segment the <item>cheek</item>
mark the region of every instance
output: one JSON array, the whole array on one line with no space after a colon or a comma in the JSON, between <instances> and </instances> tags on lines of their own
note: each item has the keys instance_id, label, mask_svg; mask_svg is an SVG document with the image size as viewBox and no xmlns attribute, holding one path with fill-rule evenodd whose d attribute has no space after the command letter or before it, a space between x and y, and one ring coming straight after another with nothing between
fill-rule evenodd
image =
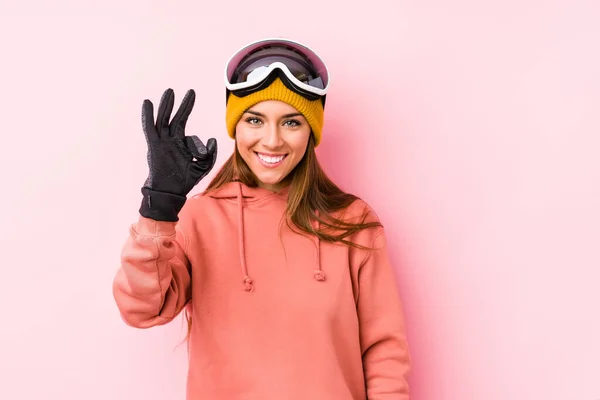
<instances>
[{"instance_id":1,"label":"cheek","mask_svg":"<svg viewBox=\"0 0 600 400\"><path fill-rule=\"evenodd\" d=\"M250 133L243 129L238 128L236 131L235 139L238 150L241 154L245 154L249 152L249 148L253 146L255 141Z\"/></svg>"},{"instance_id":2,"label":"cheek","mask_svg":"<svg viewBox=\"0 0 600 400\"><path fill-rule=\"evenodd\" d=\"M300 135L297 135L291 140L287 142L296 155L297 157L302 158L306 150L310 136L310 130L309 132L305 132Z\"/></svg>"},{"instance_id":3,"label":"cheek","mask_svg":"<svg viewBox=\"0 0 600 400\"><path fill-rule=\"evenodd\" d=\"M239 153L241 157L247 165L251 167L252 163L251 154L249 150L249 146L242 140L236 139L236 145Z\"/></svg>"}]
</instances>

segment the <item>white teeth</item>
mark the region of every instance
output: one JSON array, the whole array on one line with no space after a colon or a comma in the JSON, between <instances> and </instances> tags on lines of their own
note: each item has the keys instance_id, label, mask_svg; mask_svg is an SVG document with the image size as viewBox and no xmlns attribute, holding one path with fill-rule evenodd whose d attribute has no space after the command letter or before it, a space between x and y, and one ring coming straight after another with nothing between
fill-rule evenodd
<instances>
[{"instance_id":1,"label":"white teeth","mask_svg":"<svg viewBox=\"0 0 600 400\"><path fill-rule=\"evenodd\" d=\"M274 164L279 162L282 161L285 156L286 155L283 155L275 157L268 156L258 153L259 158L265 162Z\"/></svg>"}]
</instances>

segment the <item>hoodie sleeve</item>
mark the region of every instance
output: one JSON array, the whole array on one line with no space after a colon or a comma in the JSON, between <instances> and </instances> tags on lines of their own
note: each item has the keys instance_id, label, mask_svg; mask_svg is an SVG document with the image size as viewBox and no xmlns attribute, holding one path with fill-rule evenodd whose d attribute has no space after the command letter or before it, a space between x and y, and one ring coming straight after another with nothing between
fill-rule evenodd
<instances>
[{"instance_id":1,"label":"hoodie sleeve","mask_svg":"<svg viewBox=\"0 0 600 400\"><path fill-rule=\"evenodd\" d=\"M368 400L409 400L408 376L410 369L411 360L408 347L403 312L394 272L389 260L385 236L383 228L379 228L373 237L371 245L372 250L368 251L358 270L358 297L357 306L360 328L360 339Z\"/></svg>"},{"instance_id":2,"label":"hoodie sleeve","mask_svg":"<svg viewBox=\"0 0 600 400\"><path fill-rule=\"evenodd\" d=\"M147 328L157 325L163 325L175 318L191 298L191 286L190 263L186 255L187 242L180 222L156 221L139 215L138 221L130 226L129 235L121 253L121 265L113 281L113 295L123 320L129 325L138 328Z\"/></svg>"}]
</instances>

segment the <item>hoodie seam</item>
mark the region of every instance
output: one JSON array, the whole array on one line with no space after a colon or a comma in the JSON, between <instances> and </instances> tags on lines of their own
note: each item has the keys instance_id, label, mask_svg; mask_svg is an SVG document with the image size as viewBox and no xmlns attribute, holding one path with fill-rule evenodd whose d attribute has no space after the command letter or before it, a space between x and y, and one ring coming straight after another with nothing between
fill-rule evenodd
<instances>
[{"instance_id":1,"label":"hoodie seam","mask_svg":"<svg viewBox=\"0 0 600 400\"><path fill-rule=\"evenodd\" d=\"M180 232L183 239L183 249L182 249L186 257L188 257L189 242L189 238L186 231L185 226L182 219L180 219L176 226L175 230Z\"/></svg>"},{"instance_id":2,"label":"hoodie seam","mask_svg":"<svg viewBox=\"0 0 600 400\"><path fill-rule=\"evenodd\" d=\"M371 240L369 245L369 249L363 250L366 252L365 256L359 265L359 269L361 269L368 261L371 257L373 251L378 249L374 249L374 244L377 239L384 233L384 229L380 227L376 233L374 235Z\"/></svg>"},{"instance_id":3,"label":"hoodie seam","mask_svg":"<svg viewBox=\"0 0 600 400\"><path fill-rule=\"evenodd\" d=\"M360 277L363 268L367 263L371 257L374 250L374 244L377 239L384 233L384 229L380 226L377 231L372 238L369 245L370 249L364 250L366 254L364 258L360 263L357 269L357 291L355 300L357 307L359 302L361 292Z\"/></svg>"},{"instance_id":4,"label":"hoodie seam","mask_svg":"<svg viewBox=\"0 0 600 400\"><path fill-rule=\"evenodd\" d=\"M153 240L155 247L157 256L155 258L155 266L160 297L160 302L157 310L155 315L160 316L161 310L164 305L165 297L163 293L161 281L161 275L158 261L160 256L160 248L159 241L162 238L158 235L156 235Z\"/></svg>"},{"instance_id":5,"label":"hoodie seam","mask_svg":"<svg viewBox=\"0 0 600 400\"><path fill-rule=\"evenodd\" d=\"M155 225L154 230L155 231L151 234L145 234L141 232L137 229L135 225L132 228L135 233L137 237L144 238L150 238L152 239L164 237L162 238L169 238L173 236L175 236L175 232L171 234L165 235L163 235L157 234L158 229Z\"/></svg>"}]
</instances>

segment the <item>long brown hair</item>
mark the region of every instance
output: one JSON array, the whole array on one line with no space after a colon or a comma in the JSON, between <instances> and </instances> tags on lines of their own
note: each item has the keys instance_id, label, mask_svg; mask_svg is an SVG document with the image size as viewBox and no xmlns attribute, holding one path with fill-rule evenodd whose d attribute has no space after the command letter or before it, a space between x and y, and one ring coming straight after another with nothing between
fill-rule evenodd
<instances>
[{"instance_id":1,"label":"long brown hair","mask_svg":"<svg viewBox=\"0 0 600 400\"><path fill-rule=\"evenodd\" d=\"M317 235L320 240L328 242L341 242L347 245L363 249L367 248L351 241L346 238L363 229L380 226L381 222L365 222L368 215L364 213L359 222L351 222L334 217L334 213L344 210L359 197L343 191L328 177L318 162L315 151L313 135L311 133L305 154L298 164L286 179L290 185L284 218L291 229L310 235ZM258 181L256 177L239 153L236 143L234 152L221 168L207 187L204 193L209 193L232 181L239 181L249 187L258 187ZM185 308L185 314L188 324L188 330L186 338L190 336L191 326L191 313ZM318 221L319 225L318 231L313 225L312 221Z\"/></svg>"}]
</instances>

